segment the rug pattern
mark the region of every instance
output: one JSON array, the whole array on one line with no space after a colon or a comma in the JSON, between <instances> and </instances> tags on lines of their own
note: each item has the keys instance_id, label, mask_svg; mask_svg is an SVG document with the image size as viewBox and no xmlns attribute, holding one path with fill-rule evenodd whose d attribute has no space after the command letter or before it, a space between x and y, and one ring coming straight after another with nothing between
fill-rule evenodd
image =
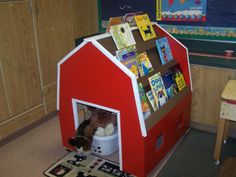
<instances>
[{"instance_id":1,"label":"rug pattern","mask_svg":"<svg viewBox=\"0 0 236 177\"><path fill-rule=\"evenodd\" d=\"M45 176L52 177L134 177L134 176L128 173L119 170L119 165L116 164L103 158L92 155L86 156L78 154L75 152L70 152L65 156L46 170L44 173Z\"/></svg>"}]
</instances>

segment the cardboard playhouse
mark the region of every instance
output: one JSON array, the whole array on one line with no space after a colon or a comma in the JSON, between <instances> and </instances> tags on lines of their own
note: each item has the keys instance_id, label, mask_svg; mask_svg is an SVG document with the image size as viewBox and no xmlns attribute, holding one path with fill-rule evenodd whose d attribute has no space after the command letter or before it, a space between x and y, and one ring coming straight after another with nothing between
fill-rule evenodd
<instances>
[{"instance_id":1,"label":"cardboard playhouse","mask_svg":"<svg viewBox=\"0 0 236 177\"><path fill-rule=\"evenodd\" d=\"M158 38L167 36L174 60L164 65L161 64L159 58L154 39L143 41L137 27L131 27L136 43L137 51L140 52L146 51L153 65L154 71L146 76L136 79L135 75L120 62L116 59L115 54L117 49L111 35L107 33L87 38L78 46L61 60L58 64L58 99L57 107L59 114L62 140L63 144L67 149L74 150L68 143L68 139L74 136L76 129L80 122L79 120L78 105L85 105L108 111L114 113L117 117L119 146L118 151L120 169L139 177L148 176L152 170L156 167L171 150L178 141L185 133L189 129L191 98L191 77L189 67L188 53L187 48L179 42L157 24L153 24L153 26ZM148 118L144 119L138 89L138 82L144 85L148 84L148 79L151 75L160 71L162 75L167 72L169 68L177 64L180 66L187 86L182 90L159 109L151 114Z\"/></svg>"}]
</instances>

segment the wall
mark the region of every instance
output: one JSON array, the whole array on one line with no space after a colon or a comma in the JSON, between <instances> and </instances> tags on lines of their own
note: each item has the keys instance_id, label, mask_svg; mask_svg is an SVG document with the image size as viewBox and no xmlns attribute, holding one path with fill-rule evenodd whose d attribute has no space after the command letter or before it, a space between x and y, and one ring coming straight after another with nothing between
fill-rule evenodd
<instances>
[{"instance_id":1,"label":"wall","mask_svg":"<svg viewBox=\"0 0 236 177\"><path fill-rule=\"evenodd\" d=\"M192 127L200 129L211 132L216 132L216 128L218 125L219 116L220 114L221 94L228 80L232 79L236 79L236 71L232 69L208 66L199 65L195 64L191 64L191 70L193 85L193 97L192 102L191 119ZM232 130L236 130L234 124L230 124L232 125Z\"/></svg>"},{"instance_id":2,"label":"wall","mask_svg":"<svg viewBox=\"0 0 236 177\"><path fill-rule=\"evenodd\" d=\"M98 32L97 2L93 0L82 1L80 0L19 0L17 1L0 1L0 22L1 20L0 36L1 40L0 45L0 132L0 140L6 137L28 125L36 121L41 119L47 115L56 111L56 65L68 52L74 48L74 39L93 34Z\"/></svg>"}]
</instances>

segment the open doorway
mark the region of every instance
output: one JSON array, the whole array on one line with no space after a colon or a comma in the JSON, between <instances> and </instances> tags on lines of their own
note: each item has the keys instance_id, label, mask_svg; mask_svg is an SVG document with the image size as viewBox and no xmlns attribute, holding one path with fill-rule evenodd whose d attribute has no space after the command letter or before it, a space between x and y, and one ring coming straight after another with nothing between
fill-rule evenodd
<instances>
[{"instance_id":1,"label":"open doorway","mask_svg":"<svg viewBox=\"0 0 236 177\"><path fill-rule=\"evenodd\" d=\"M122 157L121 140L120 115L120 111L114 109L99 105L91 103L76 99L72 99L73 110L74 118L75 129L77 130L79 126L83 124L84 121L94 121L95 118L99 125L94 132L93 137L93 142L91 148L92 154L114 162L119 164L121 170L122 168ZM113 127L111 129L111 123Z\"/></svg>"}]
</instances>

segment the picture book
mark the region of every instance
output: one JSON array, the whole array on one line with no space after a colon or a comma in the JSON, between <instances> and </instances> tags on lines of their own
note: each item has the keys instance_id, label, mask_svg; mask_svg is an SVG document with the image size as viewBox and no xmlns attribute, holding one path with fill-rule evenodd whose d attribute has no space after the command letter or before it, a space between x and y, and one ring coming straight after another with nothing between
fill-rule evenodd
<instances>
[{"instance_id":1,"label":"picture book","mask_svg":"<svg viewBox=\"0 0 236 177\"><path fill-rule=\"evenodd\" d=\"M171 73L172 71L173 78L177 86L178 90L179 91L180 91L184 88L186 87L186 83L180 67L179 65L175 65L175 66L171 68Z\"/></svg>"},{"instance_id":2,"label":"picture book","mask_svg":"<svg viewBox=\"0 0 236 177\"><path fill-rule=\"evenodd\" d=\"M110 26L110 31L113 39L115 43L118 50L123 48L131 46L136 44L136 43L133 36L131 29L128 23L121 23L123 24L113 25L115 26Z\"/></svg>"},{"instance_id":3,"label":"picture book","mask_svg":"<svg viewBox=\"0 0 236 177\"><path fill-rule=\"evenodd\" d=\"M159 54L162 65L164 65L169 62L169 61L173 59L172 53L169 45L168 40L166 37L162 37L164 38L157 39L156 42L157 49Z\"/></svg>"},{"instance_id":4,"label":"picture book","mask_svg":"<svg viewBox=\"0 0 236 177\"><path fill-rule=\"evenodd\" d=\"M148 103L147 97L146 97L142 83L139 83L138 86L139 93L141 101L142 108L143 114L143 115L145 119L151 115L151 111Z\"/></svg>"},{"instance_id":5,"label":"picture book","mask_svg":"<svg viewBox=\"0 0 236 177\"><path fill-rule=\"evenodd\" d=\"M146 92L146 95L154 111L156 111L158 108L156 103L154 97L152 90L150 90Z\"/></svg>"},{"instance_id":6,"label":"picture book","mask_svg":"<svg viewBox=\"0 0 236 177\"><path fill-rule=\"evenodd\" d=\"M142 76L146 75L152 71L153 71L153 68L151 63L146 52L143 52L138 54L138 59L140 67L140 76Z\"/></svg>"},{"instance_id":7,"label":"picture book","mask_svg":"<svg viewBox=\"0 0 236 177\"><path fill-rule=\"evenodd\" d=\"M169 70L167 73L162 76L162 78L167 94L167 95L169 99L173 97L173 96L177 94L178 90L177 92L177 87L174 80L173 81L173 76L171 72Z\"/></svg>"},{"instance_id":8,"label":"picture book","mask_svg":"<svg viewBox=\"0 0 236 177\"><path fill-rule=\"evenodd\" d=\"M106 28L106 32L109 32L110 30L110 26L112 26L124 23L128 23L130 27L135 26L136 26L136 23L134 19L135 16L140 14L143 12L130 12L132 13L127 13L123 16L114 17L110 17Z\"/></svg>"},{"instance_id":9,"label":"picture book","mask_svg":"<svg viewBox=\"0 0 236 177\"><path fill-rule=\"evenodd\" d=\"M110 27L116 25L123 23L123 17L121 16L119 17L111 17L109 20L106 30L106 32L109 32L110 31Z\"/></svg>"},{"instance_id":10,"label":"picture book","mask_svg":"<svg viewBox=\"0 0 236 177\"><path fill-rule=\"evenodd\" d=\"M161 73L159 72L155 74L148 78L150 86L152 90L154 97L155 100L158 106L158 108L159 108L167 102L168 98L165 88L161 75Z\"/></svg>"},{"instance_id":11,"label":"picture book","mask_svg":"<svg viewBox=\"0 0 236 177\"><path fill-rule=\"evenodd\" d=\"M127 47L126 47L116 51L116 57L121 63L122 61L122 59L126 56L128 56L126 55L133 52L137 53L137 49L135 45Z\"/></svg>"},{"instance_id":12,"label":"picture book","mask_svg":"<svg viewBox=\"0 0 236 177\"><path fill-rule=\"evenodd\" d=\"M121 49L116 52L117 58L120 62L126 66L131 72L135 74L136 78L139 78L139 68L138 70L139 65L137 59L136 47L135 46L131 46L131 47Z\"/></svg>"},{"instance_id":13,"label":"picture book","mask_svg":"<svg viewBox=\"0 0 236 177\"><path fill-rule=\"evenodd\" d=\"M130 13L126 13L123 17L123 22L126 23L126 22L131 26L136 26L136 23L134 17L137 15L142 14L142 12L132 12Z\"/></svg>"},{"instance_id":14,"label":"picture book","mask_svg":"<svg viewBox=\"0 0 236 177\"><path fill-rule=\"evenodd\" d=\"M155 38L156 36L156 34L153 28L148 15L147 14L143 14L141 15L136 15L134 18L137 25L141 34L142 38L144 41Z\"/></svg>"}]
</instances>

